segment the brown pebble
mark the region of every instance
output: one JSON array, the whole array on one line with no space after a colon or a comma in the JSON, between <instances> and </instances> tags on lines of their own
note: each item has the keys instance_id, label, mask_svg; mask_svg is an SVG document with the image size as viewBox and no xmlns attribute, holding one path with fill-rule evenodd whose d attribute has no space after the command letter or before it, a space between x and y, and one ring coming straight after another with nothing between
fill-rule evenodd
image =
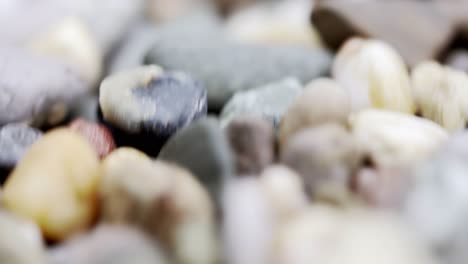
<instances>
[{"instance_id":1,"label":"brown pebble","mask_svg":"<svg viewBox=\"0 0 468 264\"><path fill-rule=\"evenodd\" d=\"M74 120L69 126L71 129L77 132L86 138L96 151L96 152L101 160L103 158L112 152L116 147L114 140L111 133L105 126L95 123L79 118Z\"/></svg>"}]
</instances>

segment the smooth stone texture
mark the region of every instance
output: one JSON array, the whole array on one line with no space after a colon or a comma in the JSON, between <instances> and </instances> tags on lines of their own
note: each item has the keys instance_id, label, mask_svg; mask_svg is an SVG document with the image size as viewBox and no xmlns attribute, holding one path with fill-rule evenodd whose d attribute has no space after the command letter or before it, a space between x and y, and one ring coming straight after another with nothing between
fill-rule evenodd
<instances>
[{"instance_id":1,"label":"smooth stone texture","mask_svg":"<svg viewBox=\"0 0 468 264\"><path fill-rule=\"evenodd\" d=\"M0 46L0 125L13 122L21 122L25 121L39 125L44 124L52 125L63 119L66 115L67 109L67 105L79 95L85 93L87 89L85 84L70 68L56 60L49 59L31 54L21 49L7 46Z\"/></svg>"},{"instance_id":2,"label":"smooth stone texture","mask_svg":"<svg viewBox=\"0 0 468 264\"><path fill-rule=\"evenodd\" d=\"M45 238L54 241L61 241L89 227L94 219L97 209L97 204L96 200L99 176L98 166L99 162L94 150L85 139L75 132L64 128L58 128L47 133L32 145L23 158L10 175L4 186L2 198L3 205L9 210L19 215L34 221L39 225Z\"/></svg>"},{"instance_id":3,"label":"smooth stone texture","mask_svg":"<svg viewBox=\"0 0 468 264\"><path fill-rule=\"evenodd\" d=\"M331 56L326 50L287 46L249 45L238 44L225 40L215 32L195 36L177 37L170 37L159 40L149 52L146 58L147 64L157 64L169 70L181 70L191 74L203 81L208 91L208 100L210 109L221 109L234 93L244 90L252 89L276 81L283 76L288 76L296 78L303 84L328 72L331 64Z\"/></svg>"},{"instance_id":4,"label":"smooth stone texture","mask_svg":"<svg viewBox=\"0 0 468 264\"><path fill-rule=\"evenodd\" d=\"M294 99L281 121L278 134L280 148L284 147L288 140L292 138L294 134L308 127L312 127L331 122L346 124L348 116L350 112L350 99L348 95L340 85L335 81L325 78L320 78L309 83L304 89L301 95Z\"/></svg>"},{"instance_id":5,"label":"smooth stone texture","mask_svg":"<svg viewBox=\"0 0 468 264\"><path fill-rule=\"evenodd\" d=\"M236 164L236 171L237 175L252 175L261 173L263 169L274 162L275 153L274 146L275 141L273 127L266 121L256 116L244 115L233 119L227 127L226 132L232 150L235 156Z\"/></svg>"},{"instance_id":6,"label":"smooth stone texture","mask_svg":"<svg viewBox=\"0 0 468 264\"><path fill-rule=\"evenodd\" d=\"M307 191L312 198L338 204L345 204L349 202L351 194L349 187L353 173L355 172L361 160L359 149L352 135L341 126L336 124L327 124L317 127L304 130L295 135L281 151L280 156L281 162L298 172L303 178Z\"/></svg>"},{"instance_id":7,"label":"smooth stone texture","mask_svg":"<svg viewBox=\"0 0 468 264\"><path fill-rule=\"evenodd\" d=\"M86 94L88 95L81 96L77 98L76 99L71 106L70 113L70 119L82 118L93 122L97 122L98 120L98 107L99 103L98 96L93 94Z\"/></svg>"},{"instance_id":8,"label":"smooth stone texture","mask_svg":"<svg viewBox=\"0 0 468 264\"><path fill-rule=\"evenodd\" d=\"M462 50L456 50L450 53L447 58L445 62L445 64L446 64L455 69L463 71L468 73L468 51L464 49Z\"/></svg>"},{"instance_id":9,"label":"smooth stone texture","mask_svg":"<svg viewBox=\"0 0 468 264\"><path fill-rule=\"evenodd\" d=\"M299 81L293 78L287 78L280 81L276 82L260 87L246 91L242 91L235 93L233 97L226 103L220 115L222 127L226 127L234 118L243 114L250 114L259 116L271 122L274 127L278 126L283 116L290 105L302 92L302 86Z\"/></svg>"},{"instance_id":10,"label":"smooth stone texture","mask_svg":"<svg viewBox=\"0 0 468 264\"><path fill-rule=\"evenodd\" d=\"M107 78L101 83L99 101L104 121L113 128L113 133L118 145L131 146L138 148L151 155L156 155L166 140L178 130L186 126L207 113L207 93L203 86L196 80L183 72L165 72L157 66L142 66L131 70L118 73Z\"/></svg>"},{"instance_id":11,"label":"smooth stone texture","mask_svg":"<svg viewBox=\"0 0 468 264\"><path fill-rule=\"evenodd\" d=\"M419 237L399 218L389 213L360 209L351 209L342 211L335 208L314 205L299 217L297 217L281 230L277 248L275 252L277 263L284 264L305 264L316 263L339 264L358 264L369 263L392 264L396 263L403 264L431 264L444 263L437 260Z\"/></svg>"},{"instance_id":12,"label":"smooth stone texture","mask_svg":"<svg viewBox=\"0 0 468 264\"><path fill-rule=\"evenodd\" d=\"M108 129L104 126L97 123L90 122L83 119L77 119L69 124L69 128L77 132L87 139L90 144L92 145L100 159L104 158L106 156L112 152L116 147L112 135Z\"/></svg>"},{"instance_id":13,"label":"smooth stone texture","mask_svg":"<svg viewBox=\"0 0 468 264\"><path fill-rule=\"evenodd\" d=\"M156 24L167 23L180 19L182 17L187 16L199 9L213 9L213 5L218 1L216 0L152 0L148 0L146 13L151 21Z\"/></svg>"},{"instance_id":14,"label":"smooth stone texture","mask_svg":"<svg viewBox=\"0 0 468 264\"><path fill-rule=\"evenodd\" d=\"M218 120L212 117L208 117L199 120L174 135L166 144L162 149L158 158L164 160L175 163L190 170L205 186L216 201L223 181L233 176L235 172L235 162L234 157L229 145L229 142L224 132L220 128Z\"/></svg>"},{"instance_id":15,"label":"smooth stone texture","mask_svg":"<svg viewBox=\"0 0 468 264\"><path fill-rule=\"evenodd\" d=\"M365 110L350 117L350 126L362 152L366 160L376 167L391 168L400 168L410 166L429 157L447 140L448 136L447 132L441 127L432 121L414 116L396 112L381 110Z\"/></svg>"},{"instance_id":16,"label":"smooth stone texture","mask_svg":"<svg viewBox=\"0 0 468 264\"><path fill-rule=\"evenodd\" d=\"M190 172L177 166L160 161L154 161L141 152L130 148L122 148L115 151L104 160L101 167L103 177L100 185L101 221L107 223L124 224L136 226L155 237L167 249L175 263L214 264L217 258L217 249L214 222L214 211L212 203L207 192Z\"/></svg>"},{"instance_id":17,"label":"smooth stone texture","mask_svg":"<svg viewBox=\"0 0 468 264\"><path fill-rule=\"evenodd\" d=\"M4 168L9 169L13 168L21 159L32 144L39 139L42 135L41 131L23 124L9 124L0 128L0 167Z\"/></svg>"},{"instance_id":18,"label":"smooth stone texture","mask_svg":"<svg viewBox=\"0 0 468 264\"><path fill-rule=\"evenodd\" d=\"M144 234L137 230L123 226L101 225L90 233L81 235L49 251L50 264L144 264L164 264L168 263L162 250L149 238Z\"/></svg>"},{"instance_id":19,"label":"smooth stone texture","mask_svg":"<svg viewBox=\"0 0 468 264\"><path fill-rule=\"evenodd\" d=\"M444 52L455 33L455 23L432 4L433 1L417 1L403 0L381 1L361 1L329 0L327 1L319 1L314 8L312 15L312 22L317 28L325 43L334 49L338 49L349 37L360 36L380 39L389 43L396 48L408 64L414 65L423 61L436 58Z\"/></svg>"},{"instance_id":20,"label":"smooth stone texture","mask_svg":"<svg viewBox=\"0 0 468 264\"><path fill-rule=\"evenodd\" d=\"M45 248L40 231L35 224L15 216L4 211L0 211L0 263L11 264L44 264L48 263L46 256Z\"/></svg>"}]
</instances>

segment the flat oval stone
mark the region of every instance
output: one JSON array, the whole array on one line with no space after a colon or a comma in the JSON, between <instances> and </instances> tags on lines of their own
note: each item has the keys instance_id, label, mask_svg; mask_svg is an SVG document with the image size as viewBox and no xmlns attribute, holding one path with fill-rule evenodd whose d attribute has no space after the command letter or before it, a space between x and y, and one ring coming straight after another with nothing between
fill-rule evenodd
<instances>
[{"instance_id":1,"label":"flat oval stone","mask_svg":"<svg viewBox=\"0 0 468 264\"><path fill-rule=\"evenodd\" d=\"M6 181L3 191L2 202L5 207L12 212L25 218L35 221L40 227L44 237L52 241L61 241L89 227L95 218L97 209L96 197L99 178L99 161L92 146L79 134L69 129L59 128L47 133L32 145Z\"/></svg>"},{"instance_id":2,"label":"flat oval stone","mask_svg":"<svg viewBox=\"0 0 468 264\"><path fill-rule=\"evenodd\" d=\"M43 135L41 131L22 124L9 124L0 128L0 167L5 168L13 168L20 160L26 152L31 145Z\"/></svg>"},{"instance_id":3,"label":"flat oval stone","mask_svg":"<svg viewBox=\"0 0 468 264\"><path fill-rule=\"evenodd\" d=\"M116 147L111 133L105 126L95 123L87 121L83 119L77 119L68 126L73 130L76 131L86 138L88 141L94 148L96 152L101 160L103 158L113 151Z\"/></svg>"},{"instance_id":4,"label":"flat oval stone","mask_svg":"<svg viewBox=\"0 0 468 264\"><path fill-rule=\"evenodd\" d=\"M100 88L100 106L104 119L108 124L126 134L130 139L128 143L121 139L119 135L114 134L119 145L127 145L136 147L145 151L150 155L159 152L159 147L173 134L179 129L184 127L207 113L207 94L203 86L194 79L186 74L179 72L165 72L157 66L143 66L138 68L113 75L103 81ZM132 137L140 142L136 145L131 142Z\"/></svg>"}]
</instances>

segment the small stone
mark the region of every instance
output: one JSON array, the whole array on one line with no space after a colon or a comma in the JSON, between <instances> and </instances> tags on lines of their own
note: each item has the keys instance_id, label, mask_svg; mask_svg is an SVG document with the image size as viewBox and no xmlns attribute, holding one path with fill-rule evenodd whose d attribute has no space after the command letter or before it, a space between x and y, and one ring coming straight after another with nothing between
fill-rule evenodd
<instances>
[{"instance_id":1,"label":"small stone","mask_svg":"<svg viewBox=\"0 0 468 264\"><path fill-rule=\"evenodd\" d=\"M260 116L271 122L273 126L277 127L287 109L293 100L301 94L302 90L302 86L295 78L287 78L277 82L275 82L261 87L246 91L242 91L235 93L233 97L226 103L221 113L221 124L224 128L233 119L238 116L244 114L251 114Z\"/></svg>"},{"instance_id":2,"label":"small stone","mask_svg":"<svg viewBox=\"0 0 468 264\"><path fill-rule=\"evenodd\" d=\"M432 1L412 1L406 0L384 1L362 1L329 0L325 1L318 1L312 13L312 22L318 30L325 43L333 49L339 49L348 38L355 36L360 36L380 39L395 47L409 65L415 65L425 60L435 59L444 52L455 32L455 25L452 19L448 18L440 9L435 7ZM383 64L379 61L377 65Z\"/></svg>"},{"instance_id":3,"label":"small stone","mask_svg":"<svg viewBox=\"0 0 468 264\"><path fill-rule=\"evenodd\" d=\"M42 136L42 132L36 129L27 126L22 124L9 124L0 128L0 169L8 172L16 166L16 165L22 158L31 145L36 141Z\"/></svg>"},{"instance_id":4,"label":"small stone","mask_svg":"<svg viewBox=\"0 0 468 264\"><path fill-rule=\"evenodd\" d=\"M223 181L233 176L235 172L235 161L229 145L229 142L225 134L221 129L217 120L212 117L207 117L199 120L174 135L163 148L158 158L164 160L175 163L190 170L205 186L216 201Z\"/></svg>"},{"instance_id":5,"label":"small stone","mask_svg":"<svg viewBox=\"0 0 468 264\"><path fill-rule=\"evenodd\" d=\"M436 62L426 62L418 65L412 72L412 86L414 98L420 114L424 117L429 119L439 124L446 129L451 132L464 129L468 121L468 88L468 74L458 70L443 66Z\"/></svg>"},{"instance_id":6,"label":"small stone","mask_svg":"<svg viewBox=\"0 0 468 264\"><path fill-rule=\"evenodd\" d=\"M51 250L49 255L51 264L132 264L163 264L170 263L165 259L164 252L153 241L144 234L137 230L123 226L101 225L90 233L81 235Z\"/></svg>"},{"instance_id":7,"label":"small stone","mask_svg":"<svg viewBox=\"0 0 468 264\"><path fill-rule=\"evenodd\" d=\"M332 72L333 76L348 93L351 99L351 104L353 111L357 111L368 108L379 108L413 114L415 110L414 104L412 96L410 77L405 64L400 56L391 46L384 42L377 40L367 40L360 38L352 38L346 42L338 52L334 62Z\"/></svg>"},{"instance_id":8,"label":"small stone","mask_svg":"<svg viewBox=\"0 0 468 264\"><path fill-rule=\"evenodd\" d=\"M448 138L447 132L441 127L432 121L414 116L396 112L375 109L373 110L366 110L351 116L350 123L353 133L365 158L373 165L377 167L392 168L403 168L414 164L427 158L435 152Z\"/></svg>"},{"instance_id":9,"label":"small stone","mask_svg":"<svg viewBox=\"0 0 468 264\"><path fill-rule=\"evenodd\" d=\"M406 264L435 264L439 263L420 238L412 232L410 228L400 219L394 215L389 213L359 209L352 209L343 211L328 207L315 205L289 223L282 229L275 252L277 263L286 264L326 263L331 264L355 264L370 263L391 264L395 263Z\"/></svg>"},{"instance_id":10,"label":"small stone","mask_svg":"<svg viewBox=\"0 0 468 264\"><path fill-rule=\"evenodd\" d=\"M208 93L208 101L210 109L220 110L233 94L240 91L256 88L276 81L283 76L289 76L298 79L303 84L328 72L331 64L331 56L326 50L301 47L260 45L238 44L221 38L219 32L212 32L193 36L181 37L175 36L160 39L149 52L145 59L147 63L160 65L169 70L181 70L191 74L205 83Z\"/></svg>"},{"instance_id":11,"label":"small stone","mask_svg":"<svg viewBox=\"0 0 468 264\"><path fill-rule=\"evenodd\" d=\"M164 247L168 249L175 263L214 264L217 259L217 248L215 236L214 217L214 209L208 194L199 182L186 170L161 161L153 161L143 153L129 148L122 148L113 152L103 161L101 169L103 173L100 189L101 213L101 221L105 223L126 224L138 227L155 237Z\"/></svg>"},{"instance_id":12,"label":"small stone","mask_svg":"<svg viewBox=\"0 0 468 264\"><path fill-rule=\"evenodd\" d=\"M5 65L0 72L0 126L8 123L17 122L28 122L37 125L46 124L53 125L65 118L68 106L73 99L86 92L86 85L69 67L55 60L42 57L31 54L21 49L7 46L2 46L0 49L0 65Z\"/></svg>"},{"instance_id":13,"label":"small stone","mask_svg":"<svg viewBox=\"0 0 468 264\"><path fill-rule=\"evenodd\" d=\"M349 97L341 86L331 79L321 78L308 84L301 95L294 100L288 109L281 122L279 130L279 140L280 148L284 147L287 141L296 133L308 127L312 127L320 125L324 123L334 122L346 124L348 116L351 110Z\"/></svg>"},{"instance_id":14,"label":"small stone","mask_svg":"<svg viewBox=\"0 0 468 264\"><path fill-rule=\"evenodd\" d=\"M188 15L198 9L203 8L211 8L213 3L217 1L205 0L149 0L147 4L147 13L149 18L155 23L167 23L179 19L180 17Z\"/></svg>"},{"instance_id":15,"label":"small stone","mask_svg":"<svg viewBox=\"0 0 468 264\"><path fill-rule=\"evenodd\" d=\"M240 10L232 14L226 21L226 30L228 35L231 39L245 43L252 43L283 45L296 45L316 48L322 46L320 38L317 32L310 23L310 12L312 9L313 1L303 0L296 0L294 1L272 1L265 3L260 3Z\"/></svg>"},{"instance_id":16,"label":"small stone","mask_svg":"<svg viewBox=\"0 0 468 264\"><path fill-rule=\"evenodd\" d=\"M29 44L29 48L38 54L59 59L74 69L81 78L86 81L90 90L96 88L97 82L100 78L103 65L103 56L96 41L89 31L86 25L78 18L69 17L64 19L60 22L48 32L42 35L37 37Z\"/></svg>"},{"instance_id":17,"label":"small stone","mask_svg":"<svg viewBox=\"0 0 468 264\"><path fill-rule=\"evenodd\" d=\"M116 147L112 135L108 129L104 126L99 124L87 121L83 119L76 119L69 125L70 129L71 129L79 133L88 140L88 141L94 148L96 152L100 159L104 158L106 156L112 152Z\"/></svg>"},{"instance_id":18,"label":"small stone","mask_svg":"<svg viewBox=\"0 0 468 264\"><path fill-rule=\"evenodd\" d=\"M178 130L188 125L195 120L207 113L207 94L205 89L194 79L182 72L165 72L157 66L144 66L116 74L106 78L101 84L99 101L104 120L115 129L114 136L119 146L127 145L139 148L151 155L156 155L166 140Z\"/></svg>"},{"instance_id":19,"label":"small stone","mask_svg":"<svg viewBox=\"0 0 468 264\"><path fill-rule=\"evenodd\" d=\"M350 192L349 187L351 182L351 178L361 160L359 153L358 146L354 140L353 136L341 126L336 124L326 124L318 127L306 129L295 135L281 151L281 162L298 172L302 176L308 192L314 199L327 201L339 204L346 204L350 197Z\"/></svg>"},{"instance_id":20,"label":"small stone","mask_svg":"<svg viewBox=\"0 0 468 264\"><path fill-rule=\"evenodd\" d=\"M455 50L449 54L447 60L446 58L445 64L446 64L455 69L468 73L468 51L466 50Z\"/></svg>"},{"instance_id":21,"label":"small stone","mask_svg":"<svg viewBox=\"0 0 468 264\"><path fill-rule=\"evenodd\" d=\"M237 175L251 175L261 173L264 168L273 163L274 159L274 132L272 127L269 123L262 119L254 116L242 116L232 120L226 129L227 136L231 147L235 156L236 164L236 171Z\"/></svg>"},{"instance_id":22,"label":"small stone","mask_svg":"<svg viewBox=\"0 0 468 264\"><path fill-rule=\"evenodd\" d=\"M2 202L7 209L19 215L34 221L39 225L45 237L53 241L61 241L87 228L95 218L97 206L96 199L99 176L98 166L99 162L94 150L85 139L75 132L62 128L47 133L32 145L6 181L3 191Z\"/></svg>"},{"instance_id":23,"label":"small stone","mask_svg":"<svg viewBox=\"0 0 468 264\"><path fill-rule=\"evenodd\" d=\"M44 264L48 263L46 256L45 250L40 231L35 224L25 220L16 217L4 211L0 211L0 263L17 264Z\"/></svg>"}]
</instances>

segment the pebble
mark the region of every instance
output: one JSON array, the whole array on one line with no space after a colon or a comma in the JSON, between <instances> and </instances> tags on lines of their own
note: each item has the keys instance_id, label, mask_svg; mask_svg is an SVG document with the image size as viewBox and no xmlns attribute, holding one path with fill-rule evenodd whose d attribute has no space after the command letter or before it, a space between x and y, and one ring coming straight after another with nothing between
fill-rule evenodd
<instances>
[{"instance_id":1,"label":"pebble","mask_svg":"<svg viewBox=\"0 0 468 264\"><path fill-rule=\"evenodd\" d=\"M186 126L207 113L207 93L203 86L197 81L185 73L179 72L164 72L159 66L142 66L134 69L109 76L101 83L99 101L104 121L113 128L113 133L118 145L133 146L145 151L151 155L156 155L166 140L178 130Z\"/></svg>"},{"instance_id":2,"label":"pebble","mask_svg":"<svg viewBox=\"0 0 468 264\"><path fill-rule=\"evenodd\" d=\"M297 97L291 104L284 116L279 127L278 137L280 148L283 148L289 139L296 133L308 127L312 127L331 122L346 124L348 116L351 110L349 97L342 87L338 83L331 79L324 78L320 78L308 84L301 95Z\"/></svg>"},{"instance_id":3,"label":"pebble","mask_svg":"<svg viewBox=\"0 0 468 264\"><path fill-rule=\"evenodd\" d=\"M372 164L377 167L392 168L400 168L410 166L431 156L448 138L447 132L441 127L432 121L402 113L389 111L372 109L373 110L365 110L350 117L350 125L354 135L365 158Z\"/></svg>"},{"instance_id":4,"label":"pebble","mask_svg":"<svg viewBox=\"0 0 468 264\"><path fill-rule=\"evenodd\" d=\"M52 241L61 241L89 227L95 216L97 207L96 199L99 176L98 166L99 162L94 150L83 137L68 129L60 128L48 132L32 145L8 178L4 186L2 198L3 205L9 210L19 215L36 222L41 229L44 237Z\"/></svg>"},{"instance_id":5,"label":"pebble","mask_svg":"<svg viewBox=\"0 0 468 264\"><path fill-rule=\"evenodd\" d=\"M77 132L87 139L90 144L92 145L100 159L102 159L113 151L116 147L112 135L108 129L104 126L99 124L87 121L83 119L77 119L69 124L69 128Z\"/></svg>"},{"instance_id":6,"label":"pebble","mask_svg":"<svg viewBox=\"0 0 468 264\"><path fill-rule=\"evenodd\" d=\"M287 78L280 81L250 90L237 92L233 96L226 104L222 110L220 115L222 128L223 127L227 126L231 120L240 115L247 114L257 115L264 118L272 123L276 127L277 127L290 104L302 93L302 86L298 80L293 78Z\"/></svg>"},{"instance_id":7,"label":"pebble","mask_svg":"<svg viewBox=\"0 0 468 264\"><path fill-rule=\"evenodd\" d=\"M352 135L341 126L336 124L327 124L313 128L306 129L294 136L281 151L280 156L281 162L298 172L303 178L307 191L314 199L339 204L346 204L350 198L350 193L349 186L351 182L351 177L361 161L358 147Z\"/></svg>"},{"instance_id":8,"label":"pebble","mask_svg":"<svg viewBox=\"0 0 468 264\"><path fill-rule=\"evenodd\" d=\"M190 73L205 83L208 93L208 101L210 109L219 110L236 92L255 88L276 81L283 76L293 77L305 83L328 72L331 64L331 56L327 51L320 49L311 49L303 47L258 45L239 44L219 38L219 33L213 32L200 35L181 38L177 37L161 38L149 52L146 58L146 62L160 65L170 70L180 70Z\"/></svg>"},{"instance_id":9,"label":"pebble","mask_svg":"<svg viewBox=\"0 0 468 264\"><path fill-rule=\"evenodd\" d=\"M248 115L244 115L236 118L232 120L226 129L226 134L235 157L236 163L236 171L237 175L251 175L261 173L263 169L274 162L275 155L274 146L275 141L273 128L270 123L256 116Z\"/></svg>"},{"instance_id":10,"label":"pebble","mask_svg":"<svg viewBox=\"0 0 468 264\"><path fill-rule=\"evenodd\" d=\"M320 37L315 29L310 23L310 12L312 9L313 1L303 0L296 0L294 1L272 1L264 3L260 3L241 9L229 16L226 22L226 27L227 35L233 40L245 43L250 43L286 45L293 45L318 48L322 46Z\"/></svg>"},{"instance_id":11,"label":"pebble","mask_svg":"<svg viewBox=\"0 0 468 264\"><path fill-rule=\"evenodd\" d=\"M57 123L65 118L68 106L75 97L86 92L86 85L71 69L58 61L31 54L21 49L7 46L0 46L0 63L1 67L0 78L0 126L12 122L26 122L38 125L45 124L52 125Z\"/></svg>"},{"instance_id":12,"label":"pebble","mask_svg":"<svg viewBox=\"0 0 468 264\"><path fill-rule=\"evenodd\" d=\"M446 60L445 63L451 67L458 70L463 71L468 73L468 51L464 49L462 50L456 50L452 52L448 55Z\"/></svg>"},{"instance_id":13,"label":"pebble","mask_svg":"<svg viewBox=\"0 0 468 264\"><path fill-rule=\"evenodd\" d=\"M436 62L426 62L420 64L413 69L412 76L412 87L415 101L421 115L426 118L436 122L449 131L452 132L465 129L468 119L468 102L463 101L468 97L468 74L464 72L443 66Z\"/></svg>"},{"instance_id":14,"label":"pebble","mask_svg":"<svg viewBox=\"0 0 468 264\"><path fill-rule=\"evenodd\" d=\"M345 211L319 205L315 205L295 219L282 229L277 248L277 263L284 264L303 264L312 263L345 264L377 263L386 264L398 263L403 264L435 264L439 263L427 248L425 243L399 218L389 213L359 209L352 209Z\"/></svg>"},{"instance_id":15,"label":"pebble","mask_svg":"<svg viewBox=\"0 0 468 264\"><path fill-rule=\"evenodd\" d=\"M94 94L86 94L75 99L70 108L69 118L71 119L82 118L94 122L98 122L98 105L99 103L98 96Z\"/></svg>"},{"instance_id":16,"label":"pebble","mask_svg":"<svg viewBox=\"0 0 468 264\"><path fill-rule=\"evenodd\" d=\"M31 50L38 54L58 59L69 65L73 68L82 79L86 81L90 90L96 88L97 82L101 75L103 64L103 56L97 42L90 32L86 25L79 18L70 17L64 19L47 32L37 37L28 45Z\"/></svg>"},{"instance_id":17,"label":"pebble","mask_svg":"<svg viewBox=\"0 0 468 264\"><path fill-rule=\"evenodd\" d=\"M36 141L42 136L42 132L34 128L21 124L9 124L0 128L0 170L4 170L8 174L16 165L22 158L31 145Z\"/></svg>"},{"instance_id":18,"label":"pebble","mask_svg":"<svg viewBox=\"0 0 468 264\"><path fill-rule=\"evenodd\" d=\"M352 110L357 111L368 108L376 108L385 109L407 113L414 114L415 108L412 96L410 77L405 64L403 60L397 52L387 43L377 40L372 39L352 38L346 42L338 52L333 64L332 75L336 80L348 93L351 99Z\"/></svg>"},{"instance_id":19,"label":"pebble","mask_svg":"<svg viewBox=\"0 0 468 264\"><path fill-rule=\"evenodd\" d=\"M126 224L138 227L155 237L166 248L170 249L171 256L175 263L211 264L216 262L217 256L217 247L215 239L213 206L208 194L199 182L186 170L161 161L154 161L141 152L130 148L121 148L110 154L103 162L101 168L103 176L100 188L101 214L101 221L105 223Z\"/></svg>"},{"instance_id":20,"label":"pebble","mask_svg":"<svg viewBox=\"0 0 468 264\"><path fill-rule=\"evenodd\" d=\"M194 12L197 12L198 9L213 9L213 4L217 1L205 0L149 0L147 4L147 8L146 12L151 21L157 24L164 23L168 23L181 18L182 17L189 15Z\"/></svg>"},{"instance_id":21,"label":"pebble","mask_svg":"<svg viewBox=\"0 0 468 264\"><path fill-rule=\"evenodd\" d=\"M0 213L0 263L17 264L44 264L48 263L47 261L45 249L40 232L36 225L28 221L19 218L2 210Z\"/></svg>"},{"instance_id":22,"label":"pebble","mask_svg":"<svg viewBox=\"0 0 468 264\"><path fill-rule=\"evenodd\" d=\"M337 49L349 38L355 36L364 36L382 40L389 43L396 48L408 64L415 65L425 60L435 59L445 51L455 31L454 22L445 15L442 11L434 6L433 1L409 1L405 0L389 1L354 1L332 0L330 1L317 1L312 14L312 22L316 27L324 41L330 48Z\"/></svg>"},{"instance_id":23,"label":"pebble","mask_svg":"<svg viewBox=\"0 0 468 264\"><path fill-rule=\"evenodd\" d=\"M209 117L198 120L186 128L175 134L166 144L162 149L158 158L164 160L175 163L189 170L204 184L216 202L217 200L221 184L223 181L233 176L235 172L235 158L230 148L229 141L224 132L220 127L218 120L212 117Z\"/></svg>"},{"instance_id":24,"label":"pebble","mask_svg":"<svg viewBox=\"0 0 468 264\"><path fill-rule=\"evenodd\" d=\"M130 227L106 225L99 225L96 229L89 233L78 236L51 250L49 256L51 264L113 264L164 264L169 263L166 259L162 250L159 246L144 234Z\"/></svg>"}]
</instances>

